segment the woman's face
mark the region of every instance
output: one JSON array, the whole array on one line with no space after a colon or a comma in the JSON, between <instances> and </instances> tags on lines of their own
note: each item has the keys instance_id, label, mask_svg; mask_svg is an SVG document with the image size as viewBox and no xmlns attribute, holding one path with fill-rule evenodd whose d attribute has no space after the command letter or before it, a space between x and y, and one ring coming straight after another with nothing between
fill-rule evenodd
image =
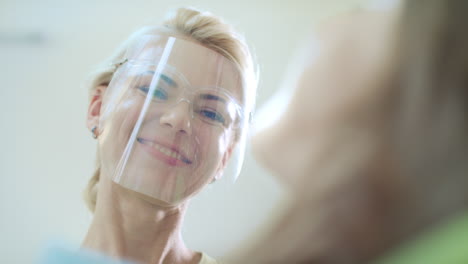
<instances>
[{"instance_id":1,"label":"woman's face","mask_svg":"<svg viewBox=\"0 0 468 264\"><path fill-rule=\"evenodd\" d=\"M237 73L229 72L229 64L224 58L205 48L197 50L192 44L177 39L165 64L146 64L145 54L154 53L157 40L139 53L135 60L128 61L114 77L119 79L113 80L105 92L100 124L99 148L103 170L122 186L145 195L154 200L170 205L178 204L199 191L208 183L221 175L234 143L235 124L237 112L235 101L240 102L241 92ZM215 74L213 70L205 71L202 66L219 70L215 66L223 68L225 72L221 75Z\"/></svg>"}]
</instances>

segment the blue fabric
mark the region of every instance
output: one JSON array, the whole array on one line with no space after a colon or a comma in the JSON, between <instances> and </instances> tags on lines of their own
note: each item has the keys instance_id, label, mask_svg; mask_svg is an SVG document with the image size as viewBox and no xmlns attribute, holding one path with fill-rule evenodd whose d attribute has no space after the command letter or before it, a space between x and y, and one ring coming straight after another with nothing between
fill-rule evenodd
<instances>
[{"instance_id":1,"label":"blue fabric","mask_svg":"<svg viewBox=\"0 0 468 264\"><path fill-rule=\"evenodd\" d=\"M76 249L66 245L65 243L57 242L52 242L46 246L41 255L39 259L38 264L81 264L85 263L88 264L130 264L133 262L126 261L122 261L116 260L102 254L90 250L82 249Z\"/></svg>"}]
</instances>

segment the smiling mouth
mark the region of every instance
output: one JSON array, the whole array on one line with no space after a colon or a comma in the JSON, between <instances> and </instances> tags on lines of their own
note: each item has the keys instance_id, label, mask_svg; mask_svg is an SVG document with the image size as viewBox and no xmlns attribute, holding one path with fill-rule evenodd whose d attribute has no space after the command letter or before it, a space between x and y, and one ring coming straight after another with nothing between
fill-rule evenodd
<instances>
[{"instance_id":1,"label":"smiling mouth","mask_svg":"<svg viewBox=\"0 0 468 264\"><path fill-rule=\"evenodd\" d=\"M174 159L181 161L186 164L192 164L192 161L188 159L182 155L178 152L171 149L163 146L152 141L146 140L141 138L137 138L138 142L154 149L165 155L169 158Z\"/></svg>"}]
</instances>

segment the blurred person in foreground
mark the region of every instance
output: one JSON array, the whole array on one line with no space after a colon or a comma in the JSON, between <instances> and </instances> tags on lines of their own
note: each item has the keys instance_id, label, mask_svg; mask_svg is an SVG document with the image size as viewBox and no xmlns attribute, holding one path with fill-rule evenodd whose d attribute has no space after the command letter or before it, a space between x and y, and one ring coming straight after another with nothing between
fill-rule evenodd
<instances>
[{"instance_id":1,"label":"blurred person in foreground","mask_svg":"<svg viewBox=\"0 0 468 264\"><path fill-rule=\"evenodd\" d=\"M228 259L233 263L431 263L468 263L468 51L468 1L460 0L403 1L398 8L390 12L372 11L358 11L330 21L322 26L309 46L309 56L296 81L288 83L295 89L287 106L276 122L257 133L253 139L253 148L258 160L287 184L291 193L291 200L267 228L238 254ZM265 112L276 116L278 112Z\"/></svg>"}]
</instances>

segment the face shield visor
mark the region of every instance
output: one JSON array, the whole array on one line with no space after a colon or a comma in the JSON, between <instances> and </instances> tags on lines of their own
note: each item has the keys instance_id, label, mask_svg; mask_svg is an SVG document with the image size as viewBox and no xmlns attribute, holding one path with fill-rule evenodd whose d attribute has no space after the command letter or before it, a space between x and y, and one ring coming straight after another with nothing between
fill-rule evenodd
<instances>
[{"instance_id":1,"label":"face shield visor","mask_svg":"<svg viewBox=\"0 0 468 264\"><path fill-rule=\"evenodd\" d=\"M245 102L244 81L238 67L219 53L191 41L166 35L145 35L135 41L133 46L128 49L124 60L118 67L105 93L100 118L100 152L102 165L101 169L106 170L115 182L123 187L165 204L177 205L196 193L213 180L225 177L236 178L242 165L245 149L245 137L249 121L242 103Z\"/></svg>"}]
</instances>

